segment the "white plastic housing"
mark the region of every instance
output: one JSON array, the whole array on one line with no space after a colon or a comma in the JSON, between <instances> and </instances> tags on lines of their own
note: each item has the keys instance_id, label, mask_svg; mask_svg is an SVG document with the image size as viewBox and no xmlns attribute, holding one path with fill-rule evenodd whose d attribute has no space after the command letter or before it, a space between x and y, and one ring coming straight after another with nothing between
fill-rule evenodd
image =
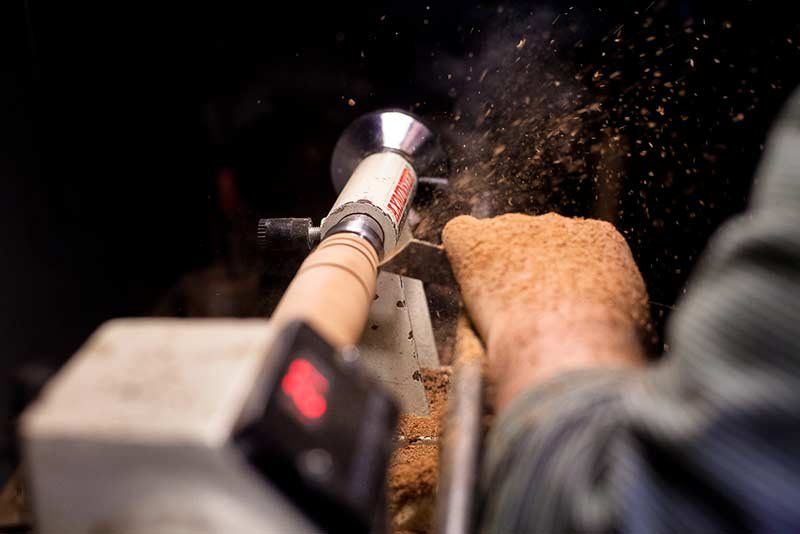
<instances>
[{"instance_id":1,"label":"white plastic housing","mask_svg":"<svg viewBox=\"0 0 800 534\"><path fill-rule=\"evenodd\" d=\"M274 336L267 320L125 319L108 322L93 335L25 413L21 429L26 470L32 494L37 533L46 534L88 534L105 532L119 534L262 534L266 532L314 532L318 530L278 492L252 470L230 440L237 426L261 400L259 383L272 368L265 358Z\"/></svg>"},{"instance_id":2,"label":"white plastic housing","mask_svg":"<svg viewBox=\"0 0 800 534\"><path fill-rule=\"evenodd\" d=\"M397 244L401 230L417 188L417 174L405 158L395 152L383 152L368 156L360 163L340 194L328 216L324 219L321 228L321 233L323 240L329 230L344 218L353 214L365 214L376 220L381 226L384 236L384 255L389 255Z\"/></svg>"}]
</instances>

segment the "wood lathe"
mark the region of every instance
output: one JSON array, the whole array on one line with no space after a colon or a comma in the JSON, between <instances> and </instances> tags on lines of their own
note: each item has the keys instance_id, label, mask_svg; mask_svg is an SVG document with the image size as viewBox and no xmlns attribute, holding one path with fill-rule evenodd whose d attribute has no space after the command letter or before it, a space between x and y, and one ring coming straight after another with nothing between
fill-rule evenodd
<instances>
[{"instance_id":1,"label":"wood lathe","mask_svg":"<svg viewBox=\"0 0 800 534\"><path fill-rule=\"evenodd\" d=\"M417 118L400 110L369 113L347 128L336 147L332 164L333 181L342 191L318 229L299 220L262 220L258 236L266 247L297 239L309 248L319 241L300 268L270 320L120 319L101 326L26 411L20 424L26 479L32 497L35 527L43 534L261 533L270 532L382 532L386 526L384 496L385 475L399 403L405 408L409 400L388 390L366 361L371 349L356 348L377 303L380 263L397 249L422 173L436 172L447 160L435 134ZM413 341L410 330L402 333L406 343ZM400 356L389 349L382 357Z\"/></svg>"}]
</instances>

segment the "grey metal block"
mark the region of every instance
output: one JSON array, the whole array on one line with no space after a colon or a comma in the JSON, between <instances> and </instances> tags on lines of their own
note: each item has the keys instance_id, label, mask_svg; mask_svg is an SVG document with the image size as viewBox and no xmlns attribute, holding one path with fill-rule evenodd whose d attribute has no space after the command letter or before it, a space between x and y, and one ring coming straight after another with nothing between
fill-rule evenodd
<instances>
[{"instance_id":1,"label":"grey metal block","mask_svg":"<svg viewBox=\"0 0 800 534\"><path fill-rule=\"evenodd\" d=\"M413 278L401 277L401 282L404 290L406 301L406 307L413 331L417 354L420 367L424 369L435 369L439 367L440 363L436 346L426 294L422 281Z\"/></svg>"},{"instance_id":2,"label":"grey metal block","mask_svg":"<svg viewBox=\"0 0 800 534\"><path fill-rule=\"evenodd\" d=\"M404 289L404 281L397 275L381 272L377 282L377 296L371 307L366 329L358 346L363 365L391 391L395 394L404 412L420 415L428 415L428 404L421 378L418 354L418 341L409 314L407 295ZM432 335L430 341L424 341L422 345L433 343Z\"/></svg>"}]
</instances>

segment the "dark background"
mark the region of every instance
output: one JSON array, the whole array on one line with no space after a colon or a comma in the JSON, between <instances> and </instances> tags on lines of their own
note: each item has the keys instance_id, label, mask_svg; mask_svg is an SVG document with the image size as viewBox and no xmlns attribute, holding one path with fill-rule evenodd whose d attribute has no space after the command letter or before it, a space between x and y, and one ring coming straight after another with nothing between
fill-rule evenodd
<instances>
[{"instance_id":1,"label":"dark background","mask_svg":"<svg viewBox=\"0 0 800 534\"><path fill-rule=\"evenodd\" d=\"M341 129L363 112L388 106L412 109L441 123L457 106L467 85L463 72L448 80L453 67L485 52L488 32L502 32L505 21L523 19L532 10L562 16L550 26L560 43L571 40L582 45L553 50L555 60L579 71L621 72L617 87L596 89L605 99L633 98L641 64L639 49L655 31L670 63L664 71L687 86L687 97L670 111L677 117L673 142L684 147L685 155L652 161L635 156L624 162L629 178L621 188L619 226L624 230L640 263L653 298L665 312L674 303L709 235L726 217L742 209L769 125L800 76L798 10L777 2L626 1L510 2L500 5L449 1L361 2L341 3L261 2L256 6L219 3L210 7L111 3L88 6L77 3L10 0L0 5L0 321L0 411L5 430L0 441L0 483L11 464L13 418L43 377L67 359L102 321L112 317L148 314L184 274L221 262L231 255L231 235L256 213L269 216L323 216L336 197L328 177L329 156ZM697 51L691 38L706 33L709 44ZM610 120L624 123L627 112L609 110ZM634 48L613 48L619 34Z\"/></svg>"}]
</instances>

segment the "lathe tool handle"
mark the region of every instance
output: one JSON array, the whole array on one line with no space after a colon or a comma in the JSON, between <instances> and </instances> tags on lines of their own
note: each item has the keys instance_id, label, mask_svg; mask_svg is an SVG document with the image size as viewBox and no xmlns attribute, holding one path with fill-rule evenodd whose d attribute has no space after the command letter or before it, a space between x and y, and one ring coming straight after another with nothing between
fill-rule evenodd
<instances>
[{"instance_id":1,"label":"lathe tool handle","mask_svg":"<svg viewBox=\"0 0 800 534\"><path fill-rule=\"evenodd\" d=\"M366 323L369 307L375 295L379 258L373 247L364 239L355 234L341 233L326 238L306 259L280 301L272 318L279 327L295 319L303 319L311 325L330 343L338 348L356 343L360 338Z\"/></svg>"}]
</instances>

